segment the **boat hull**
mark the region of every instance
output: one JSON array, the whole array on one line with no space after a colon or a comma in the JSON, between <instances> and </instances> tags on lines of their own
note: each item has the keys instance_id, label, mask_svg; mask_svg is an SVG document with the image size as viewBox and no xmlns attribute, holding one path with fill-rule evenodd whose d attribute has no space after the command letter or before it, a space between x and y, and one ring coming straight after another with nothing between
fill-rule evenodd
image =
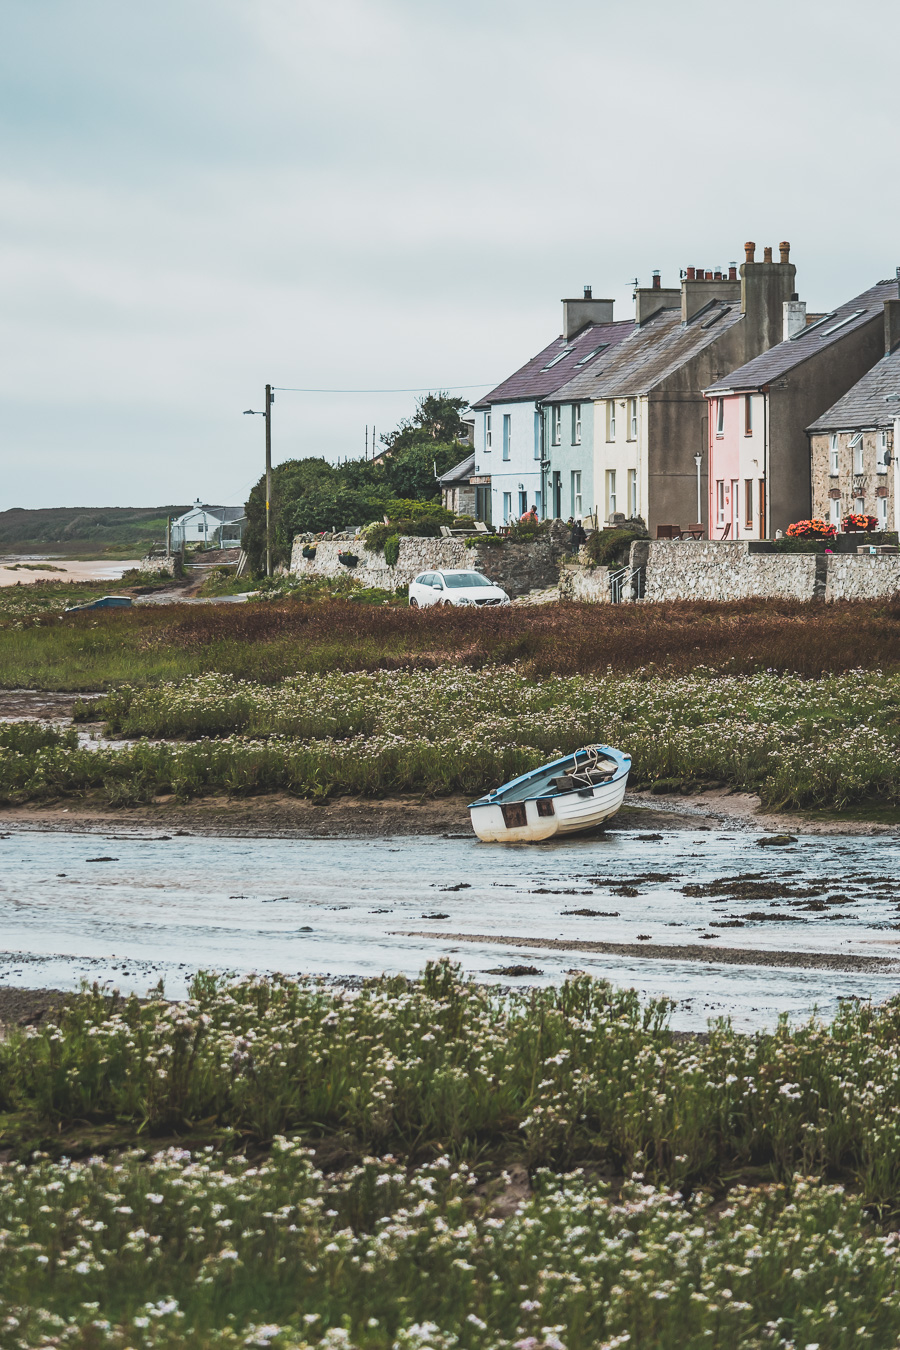
<instances>
[{"instance_id":1,"label":"boat hull","mask_svg":"<svg viewBox=\"0 0 900 1350\"><path fill-rule=\"evenodd\" d=\"M539 842L559 835L575 833L595 828L616 814L622 805L627 785L628 774L627 770L611 781L591 788L559 794L551 798L554 810L551 816L539 814L538 799L524 800L526 820L524 824L506 825L501 802L476 803L469 808L473 828L478 838L486 842Z\"/></svg>"}]
</instances>

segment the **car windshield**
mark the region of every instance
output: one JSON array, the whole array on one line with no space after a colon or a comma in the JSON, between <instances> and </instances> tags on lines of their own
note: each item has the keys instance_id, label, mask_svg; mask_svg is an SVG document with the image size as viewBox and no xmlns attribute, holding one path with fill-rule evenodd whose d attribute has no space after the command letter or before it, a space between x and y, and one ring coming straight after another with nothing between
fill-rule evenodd
<instances>
[{"instance_id":1,"label":"car windshield","mask_svg":"<svg viewBox=\"0 0 900 1350\"><path fill-rule=\"evenodd\" d=\"M493 585L490 581L476 572L443 573L443 579L446 586L452 588L487 587Z\"/></svg>"}]
</instances>

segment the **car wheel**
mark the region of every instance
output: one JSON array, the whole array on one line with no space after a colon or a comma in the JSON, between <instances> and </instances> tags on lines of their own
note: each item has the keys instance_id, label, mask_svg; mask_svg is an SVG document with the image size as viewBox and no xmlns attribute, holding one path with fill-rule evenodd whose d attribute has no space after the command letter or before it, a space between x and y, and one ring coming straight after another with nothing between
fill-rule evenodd
<instances>
[{"instance_id":1,"label":"car wheel","mask_svg":"<svg viewBox=\"0 0 900 1350\"><path fill-rule=\"evenodd\" d=\"M419 606L418 601L413 597L409 597L409 608L418 608Z\"/></svg>"}]
</instances>

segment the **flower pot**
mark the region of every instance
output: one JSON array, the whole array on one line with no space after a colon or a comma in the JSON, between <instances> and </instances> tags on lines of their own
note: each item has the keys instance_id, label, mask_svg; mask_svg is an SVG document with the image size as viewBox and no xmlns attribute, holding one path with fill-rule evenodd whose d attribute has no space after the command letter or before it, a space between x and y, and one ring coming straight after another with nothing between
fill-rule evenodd
<instances>
[{"instance_id":1,"label":"flower pot","mask_svg":"<svg viewBox=\"0 0 900 1350\"><path fill-rule=\"evenodd\" d=\"M342 565L351 569L356 567L359 561L358 556L350 553L338 553L338 562Z\"/></svg>"}]
</instances>

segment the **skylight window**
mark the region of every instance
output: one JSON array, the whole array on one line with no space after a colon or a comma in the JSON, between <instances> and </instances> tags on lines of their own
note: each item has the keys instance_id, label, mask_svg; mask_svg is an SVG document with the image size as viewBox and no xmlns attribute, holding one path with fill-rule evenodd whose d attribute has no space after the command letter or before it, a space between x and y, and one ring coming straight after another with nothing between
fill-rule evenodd
<instances>
[{"instance_id":1,"label":"skylight window","mask_svg":"<svg viewBox=\"0 0 900 1350\"><path fill-rule=\"evenodd\" d=\"M803 328L800 329L788 340L795 341L818 329L824 324L835 318L836 311L832 311Z\"/></svg>"},{"instance_id":2,"label":"skylight window","mask_svg":"<svg viewBox=\"0 0 900 1350\"><path fill-rule=\"evenodd\" d=\"M861 309L846 316L820 334L821 337L828 336L852 321L866 313L866 309Z\"/></svg>"},{"instance_id":3,"label":"skylight window","mask_svg":"<svg viewBox=\"0 0 900 1350\"><path fill-rule=\"evenodd\" d=\"M551 359L541 370L545 371L550 369L572 353L573 348L566 348Z\"/></svg>"},{"instance_id":4,"label":"skylight window","mask_svg":"<svg viewBox=\"0 0 900 1350\"><path fill-rule=\"evenodd\" d=\"M701 325L701 329L707 329L711 327L716 323L730 311L731 306L727 306L712 316Z\"/></svg>"},{"instance_id":5,"label":"skylight window","mask_svg":"<svg viewBox=\"0 0 900 1350\"><path fill-rule=\"evenodd\" d=\"M576 367L582 366L586 364L602 351L606 349L609 344L604 343L595 347L576 362Z\"/></svg>"}]
</instances>

